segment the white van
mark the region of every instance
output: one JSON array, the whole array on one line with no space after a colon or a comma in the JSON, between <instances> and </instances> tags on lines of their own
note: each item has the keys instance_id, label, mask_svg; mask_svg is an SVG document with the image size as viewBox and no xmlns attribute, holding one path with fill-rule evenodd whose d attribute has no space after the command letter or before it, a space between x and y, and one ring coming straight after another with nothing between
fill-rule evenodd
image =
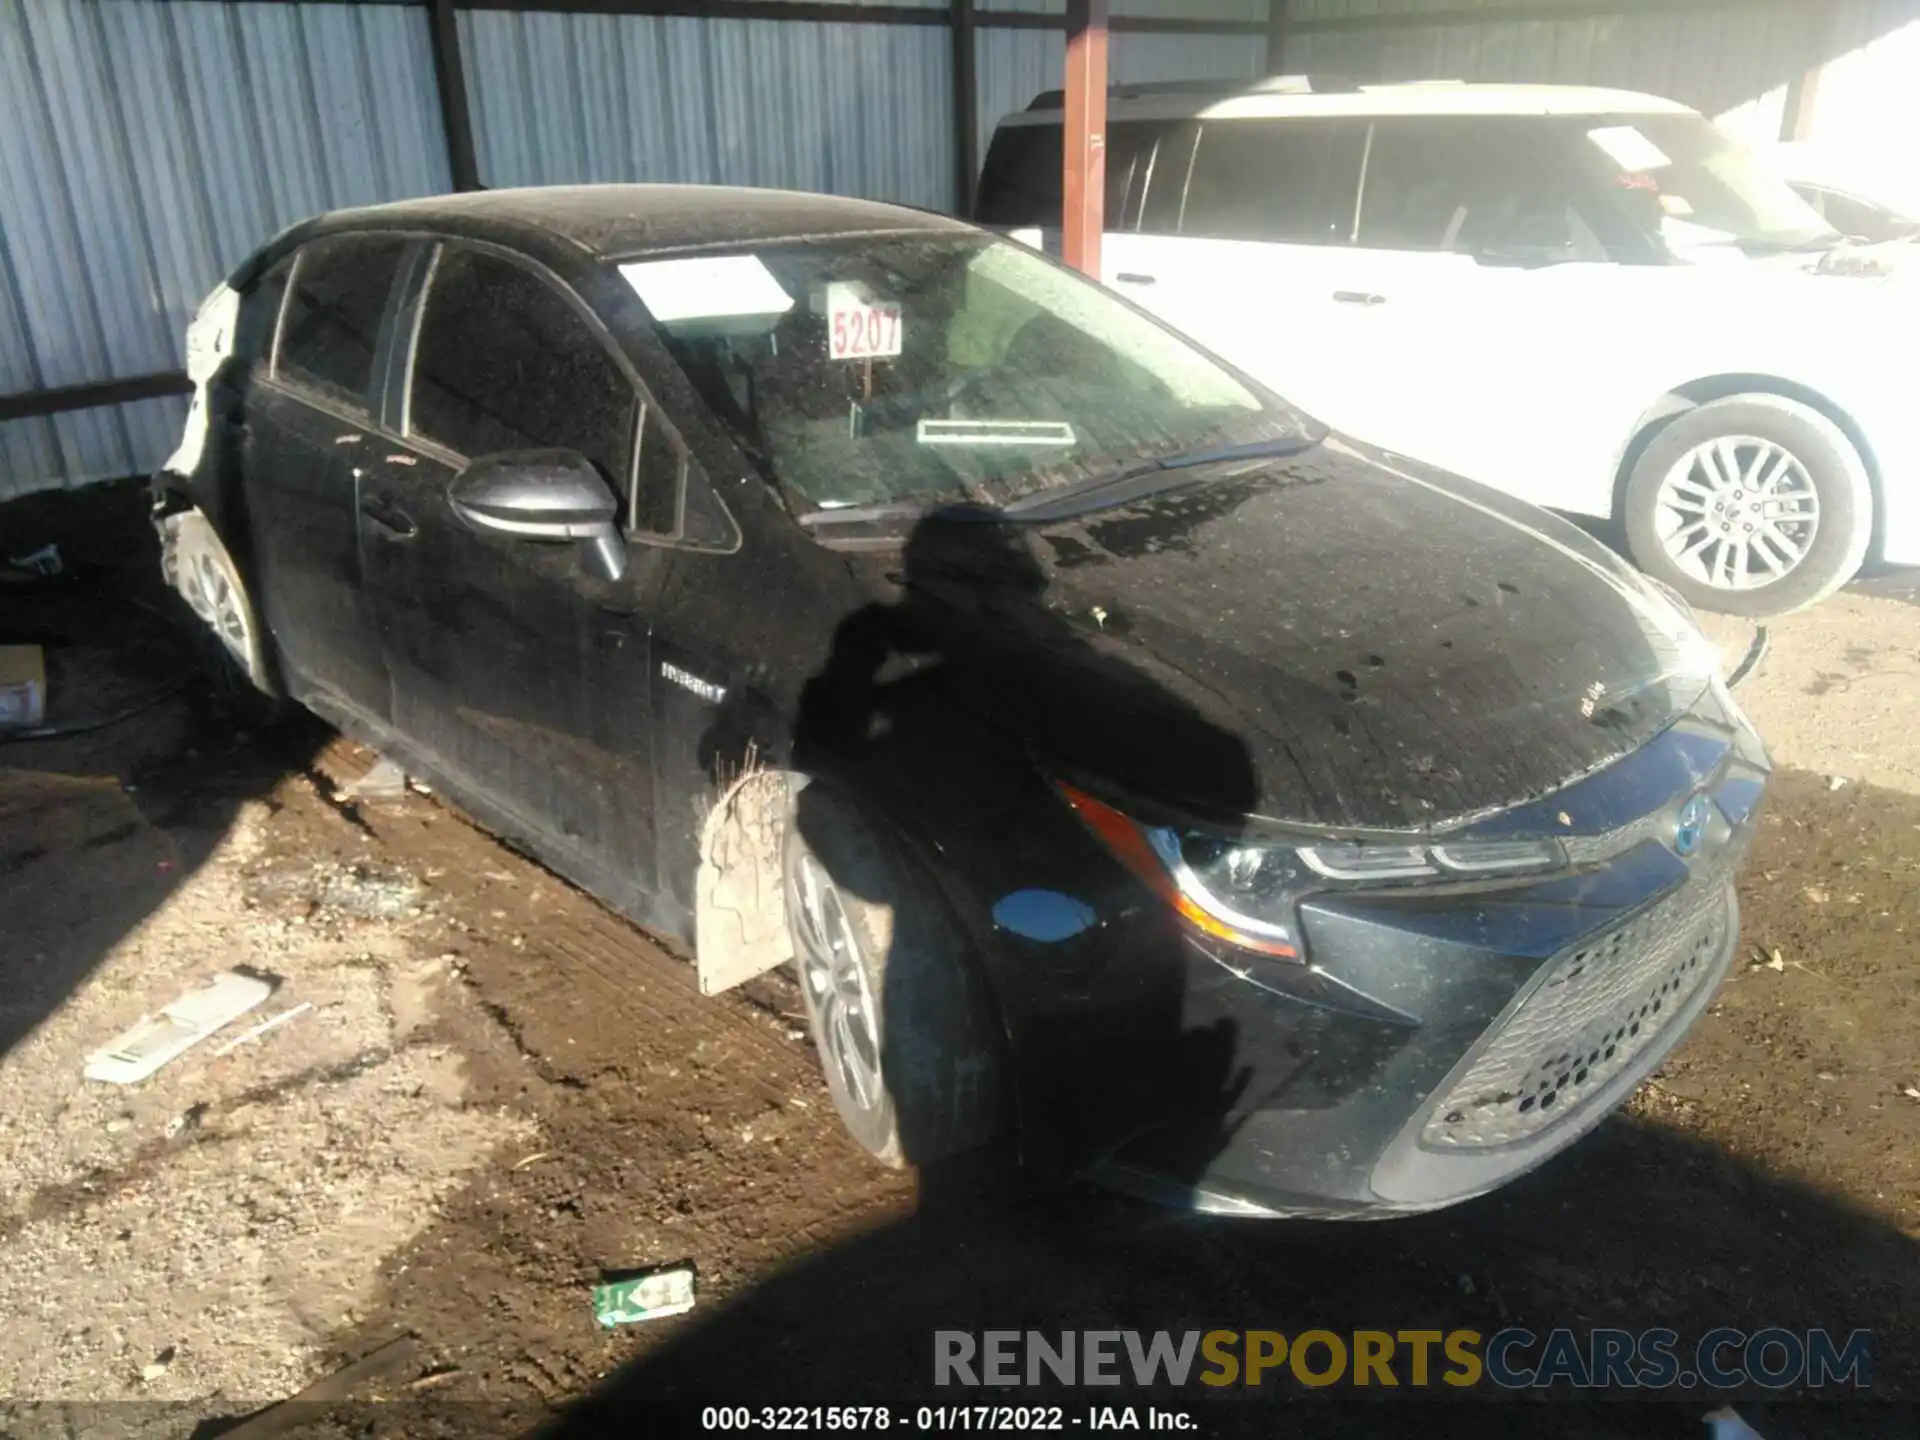
<instances>
[{"instance_id":1,"label":"white van","mask_svg":"<svg viewBox=\"0 0 1920 1440\"><path fill-rule=\"evenodd\" d=\"M1436 83L1366 86L1281 77L1239 89L1152 85L1114 91L1109 110L1103 279L1341 431L1567 513L1620 519L1636 562L1702 607L1762 617L1811 604L1851 578L1871 548L1891 563L1920 563L1920 364L1915 357L1920 288L1911 275L1833 263L1845 239L1748 151L1689 108L1643 94L1568 87ZM1014 231L1060 223L1061 111L1057 92L1000 122L981 176L975 219Z\"/></svg>"}]
</instances>

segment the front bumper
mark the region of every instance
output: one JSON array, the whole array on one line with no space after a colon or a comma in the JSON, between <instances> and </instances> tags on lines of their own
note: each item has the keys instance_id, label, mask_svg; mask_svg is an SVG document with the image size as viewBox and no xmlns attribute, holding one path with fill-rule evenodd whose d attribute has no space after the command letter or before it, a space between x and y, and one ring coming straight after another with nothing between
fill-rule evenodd
<instances>
[{"instance_id":1,"label":"front bumper","mask_svg":"<svg viewBox=\"0 0 1920 1440\"><path fill-rule=\"evenodd\" d=\"M1527 828L1542 806L1559 822L1576 863L1572 871L1509 885L1347 893L1310 901L1301 912L1311 964L1289 967L1191 948L1184 1004L1188 1029L1234 1036L1235 1098L1220 1114L1169 1117L1110 1157L1099 1173L1109 1184L1211 1213L1361 1218L1434 1209L1487 1192L1546 1160L1598 1124L1671 1052L1715 995L1738 945L1733 876L1753 836L1767 771L1765 753L1732 704L1716 698L1638 753L1542 802L1489 823L1508 834ZM1710 821L1685 855L1676 848L1676 813L1696 794L1711 801Z\"/></svg>"}]
</instances>

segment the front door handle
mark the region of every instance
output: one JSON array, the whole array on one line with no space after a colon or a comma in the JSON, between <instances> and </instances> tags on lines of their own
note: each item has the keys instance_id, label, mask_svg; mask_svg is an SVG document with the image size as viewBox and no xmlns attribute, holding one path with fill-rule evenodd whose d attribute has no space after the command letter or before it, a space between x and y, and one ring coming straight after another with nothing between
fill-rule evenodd
<instances>
[{"instance_id":1,"label":"front door handle","mask_svg":"<svg viewBox=\"0 0 1920 1440\"><path fill-rule=\"evenodd\" d=\"M1337 303L1375 306L1385 304L1387 297L1376 293L1342 290L1333 292L1332 299Z\"/></svg>"},{"instance_id":2,"label":"front door handle","mask_svg":"<svg viewBox=\"0 0 1920 1440\"><path fill-rule=\"evenodd\" d=\"M417 534L417 527L411 517L404 511L377 496L367 496L361 500L359 510L385 538L402 541L413 539Z\"/></svg>"},{"instance_id":3,"label":"front door handle","mask_svg":"<svg viewBox=\"0 0 1920 1440\"><path fill-rule=\"evenodd\" d=\"M1157 283L1157 277L1153 275L1133 272L1120 272L1115 275L1116 282L1139 286L1150 286Z\"/></svg>"}]
</instances>

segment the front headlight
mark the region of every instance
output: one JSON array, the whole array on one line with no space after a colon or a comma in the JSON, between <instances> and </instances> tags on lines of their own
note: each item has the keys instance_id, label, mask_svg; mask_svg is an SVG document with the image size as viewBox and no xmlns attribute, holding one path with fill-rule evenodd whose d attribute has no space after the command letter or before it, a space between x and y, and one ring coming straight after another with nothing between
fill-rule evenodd
<instances>
[{"instance_id":1,"label":"front headlight","mask_svg":"<svg viewBox=\"0 0 1920 1440\"><path fill-rule=\"evenodd\" d=\"M1393 843L1339 842L1305 844L1249 843L1200 831L1145 825L1065 782L1055 782L1063 797L1115 857L1197 930L1245 950L1296 960L1303 958L1296 912L1299 899L1312 891L1366 887L1417 879L1463 879L1510 876L1552 870L1566 863L1563 848L1552 839Z\"/></svg>"}]
</instances>

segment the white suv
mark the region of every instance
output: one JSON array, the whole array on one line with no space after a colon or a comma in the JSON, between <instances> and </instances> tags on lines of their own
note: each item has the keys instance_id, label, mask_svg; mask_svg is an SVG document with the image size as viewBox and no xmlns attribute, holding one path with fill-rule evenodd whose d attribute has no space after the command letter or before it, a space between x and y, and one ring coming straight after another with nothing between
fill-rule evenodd
<instances>
[{"instance_id":1,"label":"white suv","mask_svg":"<svg viewBox=\"0 0 1920 1440\"><path fill-rule=\"evenodd\" d=\"M1284 77L1229 92L1188 85L1116 89L1109 112L1103 279L1342 431L1567 513L1620 519L1636 562L1702 607L1762 617L1814 603L1853 576L1872 544L1891 563L1920 563L1920 408L1915 345L1920 289L1910 275L1835 263L1846 241L1760 161L1696 112L1657 97L1607 90L1446 82L1365 87ZM1007 229L1059 224L1061 111L1056 93L1000 123L983 170L975 218Z\"/></svg>"}]
</instances>

